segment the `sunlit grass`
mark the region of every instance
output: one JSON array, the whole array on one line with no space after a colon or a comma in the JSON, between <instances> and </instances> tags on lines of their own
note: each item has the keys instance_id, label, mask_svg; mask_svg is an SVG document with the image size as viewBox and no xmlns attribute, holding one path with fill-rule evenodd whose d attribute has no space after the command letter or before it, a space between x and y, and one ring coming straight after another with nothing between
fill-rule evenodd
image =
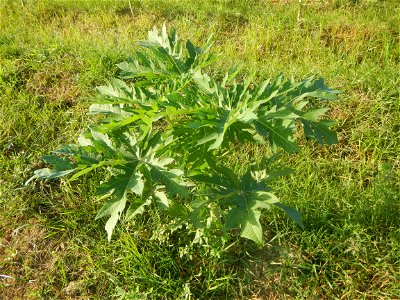
<instances>
[{"instance_id":1,"label":"sunlit grass","mask_svg":"<svg viewBox=\"0 0 400 300\"><path fill-rule=\"evenodd\" d=\"M23 1L1 1L0 11L0 274L13 277L0 279L0 294L9 299L52 299L77 297L99 299L190 299L260 299L319 299L328 298L357 299L395 299L400 297L400 220L400 164L399 35L399 9L396 1L303 1L301 20L297 19L298 1L178 1ZM277 182L275 187L280 199L302 211L306 229L301 231L277 209L263 216L267 245L259 250L250 242L235 238L226 241L211 235L209 248L190 243L194 236L182 228L169 235L159 214L154 210L133 224L120 224L111 243L107 243L102 221L93 220L102 203L93 196L99 178L86 178L79 183L55 182L23 186L34 170L41 166L40 157L62 143L72 142L89 121L85 111L95 93L94 88L116 74L115 64L125 59L153 25L160 26L163 22L196 43L202 43L212 32L216 41L214 51L222 53L218 66L221 73L234 64L242 64L245 71L254 71L260 79L281 73L298 78L314 74L325 77L329 85L344 91L339 101L330 103L332 118L336 119L340 144L327 148L302 139L304 151L294 156L283 155L281 160L296 170L293 174ZM241 163L252 160L246 156L261 156L265 149L240 149L237 160Z\"/></svg>"}]
</instances>

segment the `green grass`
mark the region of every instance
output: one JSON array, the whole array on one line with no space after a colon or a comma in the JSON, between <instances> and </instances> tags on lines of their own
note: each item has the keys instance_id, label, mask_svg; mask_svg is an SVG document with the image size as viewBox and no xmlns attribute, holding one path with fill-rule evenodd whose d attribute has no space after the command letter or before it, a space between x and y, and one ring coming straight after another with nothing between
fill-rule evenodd
<instances>
[{"instance_id":1,"label":"green grass","mask_svg":"<svg viewBox=\"0 0 400 300\"><path fill-rule=\"evenodd\" d=\"M303 1L301 20L297 19L298 1L200 1L118 1L4 1L0 3L0 273L13 278L0 278L0 294L7 299L355 299L400 299L400 186L399 7L396 1L316 1ZM313 74L325 77L329 85L344 91L339 101L331 104L331 117L338 121L339 145L324 147L302 139L303 152L294 156L284 155L281 160L296 170L294 174L276 183L276 191L283 201L302 211L306 230L300 230L277 209L263 216L266 246L258 250L252 243L235 237L227 239L209 234L208 245L191 244L194 233L181 228L171 233L166 229L163 217L153 210L134 223L119 225L111 243L107 242L103 220L93 221L103 202L92 196L100 177L88 178L80 182L38 182L25 186L24 182L42 165L40 157L60 144L72 142L90 120L85 113L95 94L94 88L116 74L115 64L127 58L135 47L135 42L144 38L153 25L161 26L163 22L194 42L201 43L213 32L216 41L214 52L222 54L215 71L221 74L234 64L244 64L244 71L254 71L259 79L282 73L298 78ZM244 148L229 163L236 164L268 150Z\"/></svg>"}]
</instances>

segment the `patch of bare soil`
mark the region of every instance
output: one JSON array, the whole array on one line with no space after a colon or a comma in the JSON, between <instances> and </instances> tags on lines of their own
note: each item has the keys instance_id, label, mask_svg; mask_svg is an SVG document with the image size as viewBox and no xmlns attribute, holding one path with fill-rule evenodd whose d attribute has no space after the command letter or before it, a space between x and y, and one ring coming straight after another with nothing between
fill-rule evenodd
<instances>
[{"instance_id":1,"label":"patch of bare soil","mask_svg":"<svg viewBox=\"0 0 400 300\"><path fill-rule=\"evenodd\" d=\"M56 70L42 70L37 72L28 80L27 85L27 89L32 93L43 97L50 101L62 104L68 107L73 106L80 94L80 90L74 81L74 75L70 72L63 70Z\"/></svg>"},{"instance_id":2,"label":"patch of bare soil","mask_svg":"<svg viewBox=\"0 0 400 300\"><path fill-rule=\"evenodd\" d=\"M55 245L51 245L45 238L44 229L37 223L28 223L21 226L16 222L19 227L11 229L5 229L0 238L0 299L35 299L35 295L45 284L46 274L50 273L53 268L55 260L52 256L52 252L56 250Z\"/></svg>"}]
</instances>

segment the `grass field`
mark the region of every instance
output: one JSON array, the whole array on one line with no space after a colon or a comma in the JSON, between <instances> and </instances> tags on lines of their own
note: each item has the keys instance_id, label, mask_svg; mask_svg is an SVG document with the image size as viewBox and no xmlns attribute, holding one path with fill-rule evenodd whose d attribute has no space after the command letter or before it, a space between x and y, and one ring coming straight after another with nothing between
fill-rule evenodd
<instances>
[{"instance_id":1,"label":"grass field","mask_svg":"<svg viewBox=\"0 0 400 300\"><path fill-rule=\"evenodd\" d=\"M180 0L157 1L153 0L89 1L1 0L0 8L0 299L400 299L400 85L399 46L400 8L397 1L353 0L303 0L299 16L299 1L211 0L198 1ZM126 59L154 25L160 27L164 21L169 28L175 27L183 38L201 45L211 33L216 41L213 52L222 53L215 72L220 75L233 65L242 64L245 71L253 71L260 80L282 73L300 79L313 74L324 77L328 85L344 92L338 101L330 103L330 117L336 120L340 144L328 147L304 140L300 154L283 156L281 160L296 171L275 183L276 193L285 203L297 208L304 216L305 231L300 229L278 210L263 216L266 245L259 250L252 242L235 237L225 242L218 237L210 235L209 245L192 244L193 234L180 229L171 234L164 229L165 219L154 210L134 223L119 224L110 244L104 230L104 220L93 221L102 201L93 196L99 178L88 177L78 182L61 181L24 183L43 164L40 157L63 143L73 142L90 120L86 111L96 93L95 88L117 74L116 64ZM250 150L239 150L235 164L247 159Z\"/></svg>"}]
</instances>

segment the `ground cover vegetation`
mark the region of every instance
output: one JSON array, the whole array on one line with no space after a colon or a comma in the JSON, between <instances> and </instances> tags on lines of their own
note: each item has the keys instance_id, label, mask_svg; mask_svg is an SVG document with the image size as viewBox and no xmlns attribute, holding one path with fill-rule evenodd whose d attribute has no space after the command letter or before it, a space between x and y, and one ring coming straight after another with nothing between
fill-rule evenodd
<instances>
[{"instance_id":1,"label":"ground cover vegetation","mask_svg":"<svg viewBox=\"0 0 400 300\"><path fill-rule=\"evenodd\" d=\"M399 74L399 11L395 1L304 1L299 15L298 1L204 1L195 4L190 1L149 1L3 1L0 5L0 114L0 208L0 295L12 299L105 298L128 299L276 299L332 298L355 299L374 298L391 299L400 297L399 280L400 234L399 223L400 127ZM77 181L34 181L24 186L34 171L48 167L40 158L63 144L75 143L80 133L89 125L99 121L96 115L87 115L87 108L100 100L94 87L105 84L120 72L116 65L129 60L138 49L135 41L146 39L147 31L155 25L159 27L164 23L177 29L183 40L190 39L194 45L203 45L210 33L214 33L213 53L223 53L221 58L203 70L219 83L232 65L244 65L236 77L246 79L246 74L254 73L252 84L283 73L298 82L312 75L325 78L328 85L344 91L339 101L326 102L328 118L337 120L338 144L322 147L315 141L295 135L301 151L295 155L282 151L275 163L293 168L293 173L270 182L270 187L282 202L295 208L303 214L304 231L289 220L279 207L261 215L263 246L257 249L253 241L240 238L240 233L224 234L217 225L205 226L200 234L196 228L169 225L173 218L152 207L122 226L116 226L110 244L104 231L107 220L93 221L106 200L95 195L100 182L106 178L105 171L97 170ZM243 143L225 157L226 167L244 175L255 158L274 155L269 147ZM214 136L202 145L217 147L218 138ZM174 178L175 170L166 174ZM114 123L101 123L104 128Z\"/></svg>"}]
</instances>

